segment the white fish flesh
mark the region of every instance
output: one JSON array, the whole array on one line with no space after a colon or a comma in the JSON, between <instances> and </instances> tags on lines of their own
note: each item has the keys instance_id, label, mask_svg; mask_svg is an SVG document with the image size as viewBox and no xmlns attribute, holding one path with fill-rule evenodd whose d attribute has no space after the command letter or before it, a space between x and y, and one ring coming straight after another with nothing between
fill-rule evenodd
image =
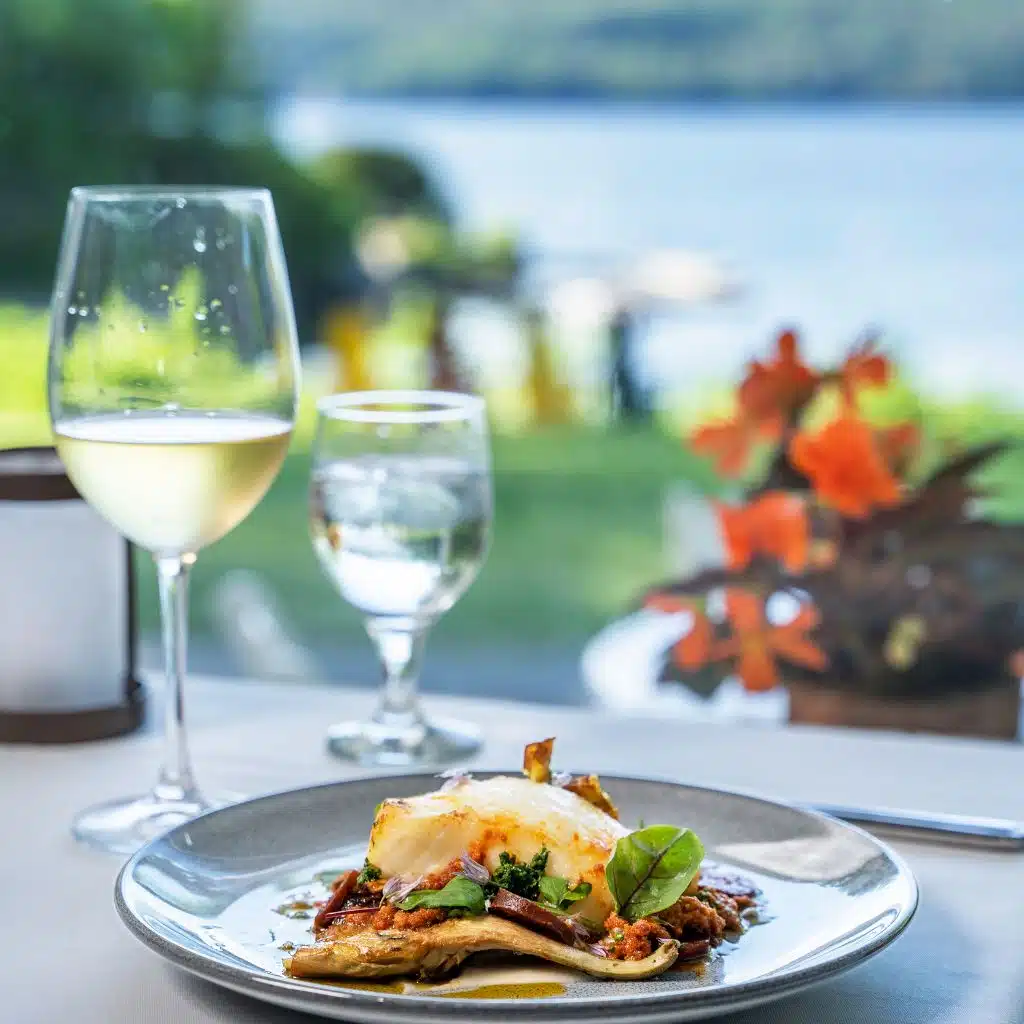
<instances>
[{"instance_id":1,"label":"white fish flesh","mask_svg":"<svg viewBox=\"0 0 1024 1024\"><path fill-rule=\"evenodd\" d=\"M591 883L592 893L574 906L574 913L599 924L615 909L605 878L605 867L619 839L630 832L624 826L577 795L558 786L533 782L526 778L501 776L485 780L466 780L447 789L415 797L385 800L379 807L371 833L367 857L387 877L398 875L413 877L438 871L472 847L482 854L482 863L493 873L499 863L499 853L506 851L526 862L544 846L550 851L545 874L565 878L572 885L583 881Z\"/></svg>"}]
</instances>

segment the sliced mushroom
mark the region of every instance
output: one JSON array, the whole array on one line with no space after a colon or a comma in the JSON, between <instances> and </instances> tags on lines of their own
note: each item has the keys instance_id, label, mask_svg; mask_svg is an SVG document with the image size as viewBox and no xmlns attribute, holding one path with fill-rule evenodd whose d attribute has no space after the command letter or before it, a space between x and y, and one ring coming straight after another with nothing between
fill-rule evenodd
<instances>
[{"instance_id":1,"label":"sliced mushroom","mask_svg":"<svg viewBox=\"0 0 1024 1024\"><path fill-rule=\"evenodd\" d=\"M522 925L532 930L546 934L570 946L575 943L576 933L566 919L529 900L500 887L489 903L489 912Z\"/></svg>"},{"instance_id":2,"label":"sliced mushroom","mask_svg":"<svg viewBox=\"0 0 1024 1024\"><path fill-rule=\"evenodd\" d=\"M682 963L702 959L710 952L711 944L710 939L704 939L685 942L681 943L678 955L678 962Z\"/></svg>"},{"instance_id":3,"label":"sliced mushroom","mask_svg":"<svg viewBox=\"0 0 1024 1024\"><path fill-rule=\"evenodd\" d=\"M355 887L358 876L357 871L351 870L339 876L332 885L332 895L316 915L313 926L314 931L318 931L327 924L329 915L338 911L342 908Z\"/></svg>"},{"instance_id":4,"label":"sliced mushroom","mask_svg":"<svg viewBox=\"0 0 1024 1024\"><path fill-rule=\"evenodd\" d=\"M285 966L292 976L302 978L373 978L407 975L436 977L456 968L468 955L483 951L504 951L538 957L597 977L624 980L638 980L662 973L677 960L680 945L674 941L666 942L647 958L637 961L620 961L603 958L535 933L513 922L487 915L481 917L449 920L434 926L418 930L360 931L329 942L298 949Z\"/></svg>"}]
</instances>

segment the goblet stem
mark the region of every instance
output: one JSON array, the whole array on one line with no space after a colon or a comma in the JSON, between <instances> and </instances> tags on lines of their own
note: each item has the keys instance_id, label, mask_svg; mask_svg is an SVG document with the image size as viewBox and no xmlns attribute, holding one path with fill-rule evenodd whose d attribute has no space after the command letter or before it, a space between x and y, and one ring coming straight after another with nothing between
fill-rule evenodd
<instances>
[{"instance_id":1,"label":"goblet stem","mask_svg":"<svg viewBox=\"0 0 1024 1024\"><path fill-rule=\"evenodd\" d=\"M474 727L462 723L428 718L423 714L418 697L418 681L428 625L403 623L400 628L391 620L369 619L365 626L377 650L385 674L378 707L369 721L337 723L328 730L328 749L337 756L358 761L366 765L386 768L435 766L453 763L472 756L480 747L480 735Z\"/></svg>"},{"instance_id":2,"label":"goblet stem","mask_svg":"<svg viewBox=\"0 0 1024 1024\"><path fill-rule=\"evenodd\" d=\"M381 619L370 619L365 626L377 650L384 674L384 682L378 707L374 715L374 721L387 725L406 727L422 722L423 717L418 698L418 683L427 630L424 626L407 626L401 629Z\"/></svg>"},{"instance_id":3,"label":"goblet stem","mask_svg":"<svg viewBox=\"0 0 1024 1024\"><path fill-rule=\"evenodd\" d=\"M189 554L179 557L155 557L159 585L166 672L165 699L165 744L164 757L157 782L147 795L127 800L117 800L88 809L76 817L72 831L79 840L101 849L122 854L131 853L144 843L170 829L203 813L212 806L200 793L193 778L185 728L183 694L186 654L188 574L196 556Z\"/></svg>"},{"instance_id":4,"label":"goblet stem","mask_svg":"<svg viewBox=\"0 0 1024 1024\"><path fill-rule=\"evenodd\" d=\"M184 679L187 659L188 585L189 572L195 561L195 554L180 556L155 556L159 586L165 671L165 732L163 761L153 795L157 800L202 802L193 776L188 746L184 712Z\"/></svg>"}]
</instances>

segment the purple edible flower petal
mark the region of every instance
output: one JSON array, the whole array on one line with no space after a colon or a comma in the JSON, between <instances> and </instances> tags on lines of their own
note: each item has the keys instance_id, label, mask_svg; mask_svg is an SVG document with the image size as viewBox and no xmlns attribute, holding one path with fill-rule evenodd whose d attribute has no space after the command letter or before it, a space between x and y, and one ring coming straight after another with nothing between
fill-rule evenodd
<instances>
[{"instance_id":1,"label":"purple edible flower petal","mask_svg":"<svg viewBox=\"0 0 1024 1024\"><path fill-rule=\"evenodd\" d=\"M462 785L471 780L472 775L460 769L449 769L444 772L440 773L438 777L445 780L439 791L445 792Z\"/></svg>"},{"instance_id":2,"label":"purple edible flower petal","mask_svg":"<svg viewBox=\"0 0 1024 1024\"><path fill-rule=\"evenodd\" d=\"M599 957L606 958L608 957L608 950L604 947L597 944L588 945L588 951L594 955Z\"/></svg>"},{"instance_id":3,"label":"purple edible flower petal","mask_svg":"<svg viewBox=\"0 0 1024 1024\"><path fill-rule=\"evenodd\" d=\"M572 929L576 940L577 947L583 949L589 949L593 940L598 934L578 916L574 915L566 918L566 921Z\"/></svg>"},{"instance_id":4,"label":"purple edible flower petal","mask_svg":"<svg viewBox=\"0 0 1024 1024\"><path fill-rule=\"evenodd\" d=\"M399 904L422 882L422 875L411 880L402 876L394 876L387 881L382 892L382 901Z\"/></svg>"},{"instance_id":5,"label":"purple edible flower petal","mask_svg":"<svg viewBox=\"0 0 1024 1024\"><path fill-rule=\"evenodd\" d=\"M480 885L486 885L490 880L490 874L484 866L469 857L467 853L463 853L460 858L462 869L459 874Z\"/></svg>"}]
</instances>

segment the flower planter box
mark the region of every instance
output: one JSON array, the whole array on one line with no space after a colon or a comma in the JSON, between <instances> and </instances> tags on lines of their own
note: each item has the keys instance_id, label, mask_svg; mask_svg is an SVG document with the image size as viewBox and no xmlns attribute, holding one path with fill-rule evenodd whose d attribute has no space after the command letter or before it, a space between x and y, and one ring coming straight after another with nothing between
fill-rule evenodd
<instances>
[{"instance_id":1,"label":"flower planter box","mask_svg":"<svg viewBox=\"0 0 1024 1024\"><path fill-rule=\"evenodd\" d=\"M817 684L793 683L789 686L791 723L938 733L968 737L1014 740L1018 737L1021 709L1021 687L1014 679L980 691L938 696L930 700L882 698L878 696L831 690Z\"/></svg>"},{"instance_id":2,"label":"flower planter box","mask_svg":"<svg viewBox=\"0 0 1024 1024\"><path fill-rule=\"evenodd\" d=\"M838 363L817 369L802 362L796 333L783 331L768 359L752 359L727 413L703 422L690 434L690 450L713 459L721 476L742 487L743 498L712 502L718 537L719 565L681 564L678 578L653 588L643 597L646 608L677 616L681 634L667 653L671 676L699 693L732 675L755 693L790 685L793 722L1015 739L1020 729L1020 664L1024 659L1024 518L1004 484L1016 471L1004 458L1018 458L1018 439L1010 434L977 444L949 434L923 414L923 400L903 394L893 364L870 337L853 346Z\"/></svg>"}]
</instances>

